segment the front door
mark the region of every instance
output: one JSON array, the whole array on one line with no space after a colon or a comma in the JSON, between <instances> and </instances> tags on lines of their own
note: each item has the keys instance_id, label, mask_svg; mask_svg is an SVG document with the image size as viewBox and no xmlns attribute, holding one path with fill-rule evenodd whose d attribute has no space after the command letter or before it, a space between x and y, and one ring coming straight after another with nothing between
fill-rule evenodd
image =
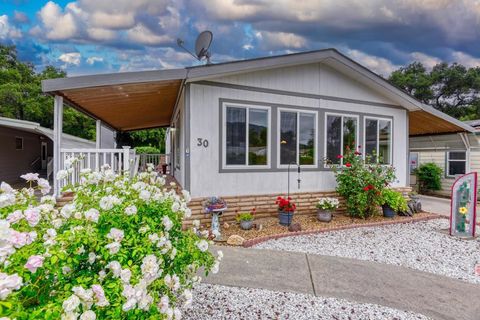
<instances>
[{"instance_id":1,"label":"front door","mask_svg":"<svg viewBox=\"0 0 480 320\"><path fill-rule=\"evenodd\" d=\"M41 145L41 152L40 156L41 162L41 169L43 170L47 169L47 142L43 142L42 140Z\"/></svg>"}]
</instances>

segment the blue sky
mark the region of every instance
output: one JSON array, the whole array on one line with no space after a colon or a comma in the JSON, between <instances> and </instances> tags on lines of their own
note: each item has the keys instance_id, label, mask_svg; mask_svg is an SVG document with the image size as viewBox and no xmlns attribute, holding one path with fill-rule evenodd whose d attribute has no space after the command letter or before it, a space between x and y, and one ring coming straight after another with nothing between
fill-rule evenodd
<instances>
[{"instance_id":1,"label":"blue sky","mask_svg":"<svg viewBox=\"0 0 480 320\"><path fill-rule=\"evenodd\" d=\"M369 0L175 0L91 0L66 1L0 0L0 43L16 45L21 59L33 62L39 71L47 65L53 65L64 69L71 75L125 71L159 69L193 65L195 61L175 44L177 37L182 37L191 49L197 34L206 29L213 31L212 62L218 62L334 47L385 77L392 71L413 61L420 61L430 68L440 61L459 62L469 67L480 66L480 0L403 0L391 1Z\"/></svg>"}]
</instances>

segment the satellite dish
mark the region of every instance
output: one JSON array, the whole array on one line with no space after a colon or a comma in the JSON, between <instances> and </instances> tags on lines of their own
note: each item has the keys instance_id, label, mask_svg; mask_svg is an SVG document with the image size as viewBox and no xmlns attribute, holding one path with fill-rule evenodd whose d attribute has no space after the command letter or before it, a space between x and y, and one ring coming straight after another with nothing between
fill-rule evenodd
<instances>
[{"instance_id":1,"label":"satellite dish","mask_svg":"<svg viewBox=\"0 0 480 320\"><path fill-rule=\"evenodd\" d=\"M213 37L213 36L212 32L207 30L200 33L196 40L195 45L195 53L200 61L203 57L207 57L207 62L209 62L210 54L208 50L211 44Z\"/></svg>"},{"instance_id":2,"label":"satellite dish","mask_svg":"<svg viewBox=\"0 0 480 320\"><path fill-rule=\"evenodd\" d=\"M207 64L211 64L210 59L211 53L208 51L212 41L213 37L212 32L207 30L200 33L195 42L195 54L194 54L184 46L185 42L179 38L177 40L177 45L183 49L191 55L196 59L200 61L205 57L207 61Z\"/></svg>"}]
</instances>

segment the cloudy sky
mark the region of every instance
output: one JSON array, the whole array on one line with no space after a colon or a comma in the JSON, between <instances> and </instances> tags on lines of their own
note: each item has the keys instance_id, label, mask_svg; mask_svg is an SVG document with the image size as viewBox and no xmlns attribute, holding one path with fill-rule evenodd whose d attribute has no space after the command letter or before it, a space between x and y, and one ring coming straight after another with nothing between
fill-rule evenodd
<instances>
[{"instance_id":1,"label":"cloudy sky","mask_svg":"<svg viewBox=\"0 0 480 320\"><path fill-rule=\"evenodd\" d=\"M16 44L21 59L33 62L39 70L48 64L63 68L71 75L138 70L159 69L193 65L195 61L175 44L179 36L192 48L197 34L207 29L214 33L212 62L218 62L334 47L385 77L393 70L414 60L419 61L430 67L441 61L458 62L470 67L480 65L480 0L397 0L386 1L372 0L125 0L80 0L76 1L0 0L0 44Z\"/></svg>"}]
</instances>

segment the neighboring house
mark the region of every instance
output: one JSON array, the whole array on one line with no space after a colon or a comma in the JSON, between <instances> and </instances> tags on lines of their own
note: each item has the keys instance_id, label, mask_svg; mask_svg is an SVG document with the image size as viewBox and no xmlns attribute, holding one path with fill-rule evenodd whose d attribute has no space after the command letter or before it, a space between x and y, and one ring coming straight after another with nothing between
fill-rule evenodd
<instances>
[{"instance_id":1,"label":"neighboring house","mask_svg":"<svg viewBox=\"0 0 480 320\"><path fill-rule=\"evenodd\" d=\"M432 193L444 196L450 196L451 187L456 179L463 174L474 171L480 171L480 134L480 120L475 120L471 121L465 121L466 124L472 126L474 133L440 134L419 136L410 138L410 161L411 185L417 187L417 182L414 171L419 165L431 162L435 163L443 170L441 190Z\"/></svg>"},{"instance_id":2,"label":"neighboring house","mask_svg":"<svg viewBox=\"0 0 480 320\"><path fill-rule=\"evenodd\" d=\"M384 164L395 166L397 177L394 187L409 187L409 136L473 131L471 127L422 103L374 73L333 49L178 69L97 75L48 80L42 83L44 91L55 97L56 114L60 114L64 102L120 131L126 131L156 127L170 127L168 147L171 153L171 172L182 187L190 191L194 201L192 205L195 217L202 217L200 202L203 198L216 195L226 197L230 210L227 214L231 219L235 209L246 210L256 205L260 212L275 213L275 196L287 193L287 171L290 163L299 163L301 167L300 184L298 189L296 167L292 168L290 190L299 202L299 212L312 210L319 195L333 194L336 184L334 174L323 159L328 158L340 165L343 161L337 158L348 144L360 145L363 153L379 153ZM57 120L55 126L61 128L61 121Z\"/></svg>"},{"instance_id":3,"label":"neighboring house","mask_svg":"<svg viewBox=\"0 0 480 320\"><path fill-rule=\"evenodd\" d=\"M53 169L51 160L53 156L53 130L42 127L37 123L28 121L0 117L0 181L4 181L15 184L20 181L20 175L30 172L38 172L44 179L49 173L53 173ZM73 136L64 133L62 146L66 148L95 148L95 142ZM48 169L50 163L50 171Z\"/></svg>"}]
</instances>

